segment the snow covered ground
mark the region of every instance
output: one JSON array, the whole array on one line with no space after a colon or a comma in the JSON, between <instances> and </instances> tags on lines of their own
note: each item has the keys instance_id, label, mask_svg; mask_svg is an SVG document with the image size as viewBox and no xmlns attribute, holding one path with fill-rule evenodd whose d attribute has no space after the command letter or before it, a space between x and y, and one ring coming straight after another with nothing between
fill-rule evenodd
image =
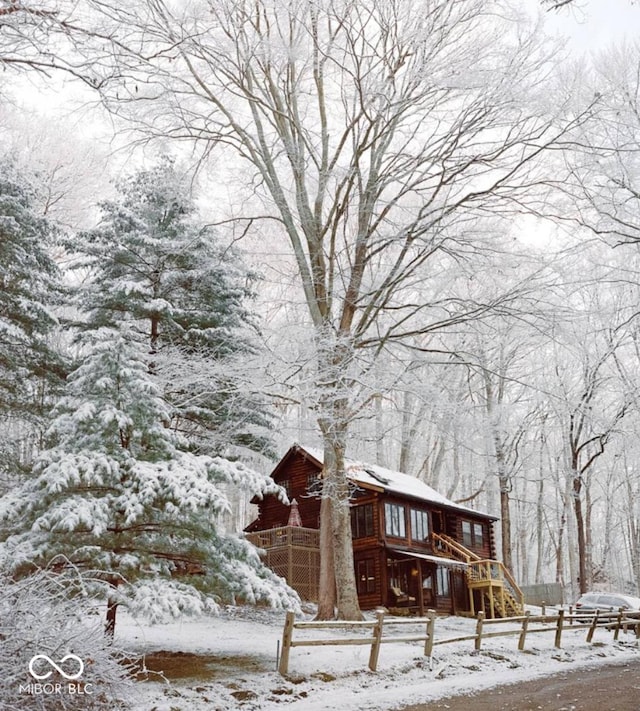
<instances>
[{"instance_id":1,"label":"snow covered ground","mask_svg":"<svg viewBox=\"0 0 640 711\"><path fill-rule=\"evenodd\" d=\"M168 682L158 677L138 683L135 709L141 711L229 711L233 709L297 711L361 711L367 709L392 709L403 705L486 688L505 682L515 682L579 667L640 658L640 644L633 634L621 634L616 643L610 630L597 629L592 644L586 642L586 628L581 625L563 633L562 650L554 649L554 633L548 632L529 635L524 652L517 651L518 635L483 640L482 650L475 653L473 641L458 642L435 647L431 669L420 642L382 644L377 673L367 670L370 646L334 646L294 647L291 651L288 677L283 679L276 670L278 645L282 635L284 612L253 608L226 608L220 616L185 620L162 625L142 626L123 614L118 623L117 640L121 646L147 655L149 669L159 665L165 670ZM435 639L450 638L474 633L475 620L449 617L436 620ZM295 631L293 639L320 637L319 630ZM409 634L404 627L398 634Z\"/></svg>"}]
</instances>

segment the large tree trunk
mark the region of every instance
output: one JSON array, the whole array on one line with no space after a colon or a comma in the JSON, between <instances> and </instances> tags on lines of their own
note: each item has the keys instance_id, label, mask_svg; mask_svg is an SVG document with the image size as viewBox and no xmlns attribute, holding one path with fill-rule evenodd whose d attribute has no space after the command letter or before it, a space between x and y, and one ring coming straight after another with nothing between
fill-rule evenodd
<instances>
[{"instance_id":1,"label":"large tree trunk","mask_svg":"<svg viewBox=\"0 0 640 711\"><path fill-rule=\"evenodd\" d=\"M318 619L328 619L329 612L333 616L332 597L336 600L337 618L348 620L362 620L358 599L353 558L349 500L349 485L346 477L344 461L344 439L337 441L335 437L335 428L333 432L325 434L323 484L323 501L324 517L321 510L321 561ZM333 565L333 576L329 568L331 561ZM330 533L327 537L327 522L330 527ZM327 555L331 556L329 560L323 560Z\"/></svg>"},{"instance_id":2,"label":"large tree trunk","mask_svg":"<svg viewBox=\"0 0 640 711\"><path fill-rule=\"evenodd\" d=\"M510 502L510 482L508 478L500 477L499 483L500 485L500 499L502 534L501 540L502 544L502 562L508 570L513 570L512 544Z\"/></svg>"},{"instance_id":3,"label":"large tree trunk","mask_svg":"<svg viewBox=\"0 0 640 711\"><path fill-rule=\"evenodd\" d=\"M318 598L317 620L331 620L335 617L336 595L336 585L333 555L333 536L331 514L332 502L330 497L323 495L321 502L320 519L320 574Z\"/></svg>"},{"instance_id":4,"label":"large tree trunk","mask_svg":"<svg viewBox=\"0 0 640 711\"><path fill-rule=\"evenodd\" d=\"M335 341L332 337L331 329L325 329L318 332L318 398L319 424L323 435L324 459L321 516L321 560L331 551L333 566L333 577L328 573L330 561L321 562L321 573L319 597L322 602L322 610L318 610L318 617L324 619L328 616L332 595L336 602L338 618L348 620L362 620L358 599L353 557L350 515L350 492L345 470L345 454L350 412L348 395L353 384L349 379L352 353L348 339ZM327 524L330 528L330 533L327 537Z\"/></svg>"}]
</instances>

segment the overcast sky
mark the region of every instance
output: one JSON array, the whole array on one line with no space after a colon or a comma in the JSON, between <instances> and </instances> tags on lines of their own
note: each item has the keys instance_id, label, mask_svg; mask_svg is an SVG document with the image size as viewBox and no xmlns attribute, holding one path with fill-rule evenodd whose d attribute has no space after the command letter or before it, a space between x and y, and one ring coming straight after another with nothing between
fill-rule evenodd
<instances>
[{"instance_id":1,"label":"overcast sky","mask_svg":"<svg viewBox=\"0 0 640 711\"><path fill-rule=\"evenodd\" d=\"M572 45L579 52L602 48L612 42L620 42L626 38L640 40L640 2L631 0L577 0L574 7L546 13L546 21L549 28L570 36Z\"/></svg>"}]
</instances>

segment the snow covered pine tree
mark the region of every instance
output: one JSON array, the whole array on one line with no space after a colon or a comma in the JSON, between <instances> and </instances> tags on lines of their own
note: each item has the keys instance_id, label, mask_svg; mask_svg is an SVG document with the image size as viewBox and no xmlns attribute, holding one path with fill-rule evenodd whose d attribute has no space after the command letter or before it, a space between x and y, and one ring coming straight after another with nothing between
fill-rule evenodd
<instances>
[{"instance_id":1,"label":"snow covered pine tree","mask_svg":"<svg viewBox=\"0 0 640 711\"><path fill-rule=\"evenodd\" d=\"M244 357L256 353L257 326L245 303L252 295L248 285L256 277L244 268L231 246L220 243L212 229L197 220L188 177L178 172L171 158L164 157L155 165L119 182L117 200L101 203L102 217L100 227L73 238L72 249L84 256L77 266L90 269L94 276L81 292L81 307L88 315L89 327L113 326L126 317L146 340L152 356L148 360L165 397L171 404L171 427L188 437L191 451L236 457L242 451L273 455L268 407L248 380Z\"/></svg>"},{"instance_id":2,"label":"snow covered pine tree","mask_svg":"<svg viewBox=\"0 0 640 711\"><path fill-rule=\"evenodd\" d=\"M79 367L68 377L65 396L60 400L50 432L51 446L37 458L32 476L0 501L1 555L13 573L26 574L61 555L73 566L87 572L96 593L108 599L107 630L114 631L117 607L122 603L152 619L209 608L221 601L267 601L275 605L295 603L295 594L261 562L254 548L238 537L222 531L215 518L229 507L225 491L238 487L257 494L276 491L273 481L218 455L225 447L235 453L243 447L264 452L269 449L268 418L260 401L242 396L226 371L231 357L250 350L253 325L242 301L247 295L245 273L213 243L208 231L188 220L194 208L169 159L121 184L121 201L103 204L103 226L70 243L86 256L80 263L92 276L80 291L79 304L85 317L79 340L82 356ZM225 435L233 429L236 439Z\"/></svg>"},{"instance_id":3,"label":"snow covered pine tree","mask_svg":"<svg viewBox=\"0 0 640 711\"><path fill-rule=\"evenodd\" d=\"M49 251L57 234L55 227L36 210L34 193L27 178L19 173L10 160L0 158L0 429L0 492L24 467L24 452L29 449L25 444L32 437L38 439L43 426L44 410L49 410L52 404L51 395L61 387L64 371L60 356L51 348L48 336L57 323L53 308L60 295L60 278L58 268Z\"/></svg>"},{"instance_id":4,"label":"snow covered pine tree","mask_svg":"<svg viewBox=\"0 0 640 711\"><path fill-rule=\"evenodd\" d=\"M216 530L216 516L229 505L220 487L224 485L240 485L259 493L276 492L276 485L237 462L188 452L188 441L168 427L172 415L148 369L148 344L140 339L130 324L124 321L120 328L103 328L87 332L84 337L87 354L78 368L69 376L66 395L61 400L49 434L55 443L38 457L32 477L0 500L0 524L8 534L1 547L2 563L16 574L27 574L63 554L72 566L86 572L94 593L108 599L106 630L113 633L118 605L124 603L133 612L152 620L215 608L220 601L265 601L273 605L289 605L296 597L282 579L263 566L255 549L240 537Z\"/></svg>"}]
</instances>

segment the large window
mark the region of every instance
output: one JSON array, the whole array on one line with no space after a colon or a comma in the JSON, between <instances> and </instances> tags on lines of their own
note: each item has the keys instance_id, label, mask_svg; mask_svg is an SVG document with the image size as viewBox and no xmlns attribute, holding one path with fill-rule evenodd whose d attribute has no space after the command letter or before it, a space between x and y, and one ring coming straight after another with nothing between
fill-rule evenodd
<instances>
[{"instance_id":1,"label":"large window","mask_svg":"<svg viewBox=\"0 0 640 711\"><path fill-rule=\"evenodd\" d=\"M462 521L462 536L464 545L471 548L482 548L484 544L484 528L482 524L468 521Z\"/></svg>"},{"instance_id":2,"label":"large window","mask_svg":"<svg viewBox=\"0 0 640 711\"><path fill-rule=\"evenodd\" d=\"M375 562L373 558L367 558L357 562L356 566L357 588L358 594L364 594L376 592L375 570Z\"/></svg>"},{"instance_id":3,"label":"large window","mask_svg":"<svg viewBox=\"0 0 640 711\"><path fill-rule=\"evenodd\" d=\"M374 535L373 510L373 505L369 503L353 507L351 510L351 518L352 536L354 539L366 537Z\"/></svg>"},{"instance_id":4,"label":"large window","mask_svg":"<svg viewBox=\"0 0 640 711\"><path fill-rule=\"evenodd\" d=\"M449 584L449 570L441 566L437 566L437 574L436 578L437 582L437 594L443 596L448 596L450 591Z\"/></svg>"},{"instance_id":5,"label":"large window","mask_svg":"<svg viewBox=\"0 0 640 711\"><path fill-rule=\"evenodd\" d=\"M428 539L429 531L428 512L412 508L410 511L410 521L411 539L415 542L422 542Z\"/></svg>"},{"instance_id":6,"label":"large window","mask_svg":"<svg viewBox=\"0 0 640 711\"><path fill-rule=\"evenodd\" d=\"M399 504L385 503L385 533L389 536L401 538L406 538L405 507Z\"/></svg>"}]
</instances>

